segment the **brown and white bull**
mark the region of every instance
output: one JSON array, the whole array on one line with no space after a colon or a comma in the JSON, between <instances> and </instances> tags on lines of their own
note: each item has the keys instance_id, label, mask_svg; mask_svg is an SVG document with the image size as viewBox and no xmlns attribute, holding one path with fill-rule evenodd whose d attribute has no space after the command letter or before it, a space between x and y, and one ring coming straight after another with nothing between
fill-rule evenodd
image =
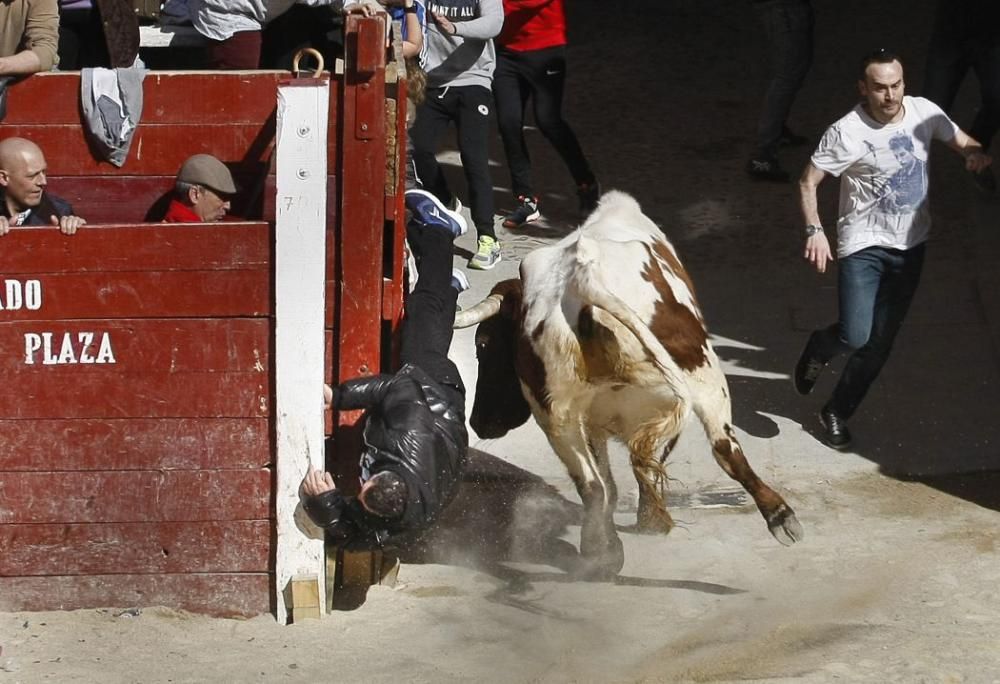
<instances>
[{"instance_id":1,"label":"brown and white bull","mask_svg":"<svg viewBox=\"0 0 1000 684\"><path fill-rule=\"evenodd\" d=\"M471 425L481 438L495 438L524 423L532 413L575 483L584 505L580 550L587 575L613 578L625 561L613 518L617 495L608 460L607 441L614 436L626 444L639 488L638 530L667 533L674 524L664 504L665 460L692 410L703 425L718 464L751 494L774 537L785 546L802 538L802 528L787 503L754 473L745 457L732 425L730 397L726 379L711 344L689 277L662 231L644 214L632 196L612 190L582 227L556 244L538 249L523 258L519 278L498 283L484 301L457 315L456 328L479 324L475 339L479 369Z\"/></svg>"}]
</instances>

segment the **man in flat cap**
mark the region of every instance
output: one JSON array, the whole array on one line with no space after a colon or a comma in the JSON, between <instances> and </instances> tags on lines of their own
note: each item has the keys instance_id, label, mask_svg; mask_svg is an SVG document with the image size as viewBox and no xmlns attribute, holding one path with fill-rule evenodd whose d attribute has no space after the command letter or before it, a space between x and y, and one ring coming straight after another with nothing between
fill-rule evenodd
<instances>
[{"instance_id":1,"label":"man in flat cap","mask_svg":"<svg viewBox=\"0 0 1000 684\"><path fill-rule=\"evenodd\" d=\"M230 201L237 189L230 171L220 160L209 154L195 154L183 163L176 177L175 194L171 201L164 218L164 222L173 223L189 223L221 221L230 209Z\"/></svg>"},{"instance_id":2,"label":"man in flat cap","mask_svg":"<svg viewBox=\"0 0 1000 684\"><path fill-rule=\"evenodd\" d=\"M69 203L47 192L47 164L42 150L35 143L23 138L11 137L0 141L0 236L7 234L13 226L54 226L67 235L75 234L86 221L74 215Z\"/></svg>"}]
</instances>

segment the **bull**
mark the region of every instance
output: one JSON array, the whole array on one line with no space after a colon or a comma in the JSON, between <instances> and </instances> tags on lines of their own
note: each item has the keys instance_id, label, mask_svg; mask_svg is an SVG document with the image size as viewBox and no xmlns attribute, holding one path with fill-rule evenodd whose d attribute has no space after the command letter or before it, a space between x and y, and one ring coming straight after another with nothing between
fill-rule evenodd
<instances>
[{"instance_id":1,"label":"bull","mask_svg":"<svg viewBox=\"0 0 1000 684\"><path fill-rule=\"evenodd\" d=\"M574 482L584 507L580 546L584 574L596 578L614 578L624 565L624 553L613 519L617 495L608 460L608 439L617 438L626 445L639 492L637 530L647 533L668 533L674 524L665 504L666 460L692 410L703 426L718 464L752 496L772 535L785 546L802 539L802 528L790 506L752 470L737 439L731 417L731 402L727 381L710 341L691 281L671 244L630 195L612 190L580 228L556 244L532 251L521 261L520 278L498 282L484 301L458 314L455 327L478 326L475 336L479 372L470 424L481 438L498 438L524 423L533 415Z\"/></svg>"}]
</instances>

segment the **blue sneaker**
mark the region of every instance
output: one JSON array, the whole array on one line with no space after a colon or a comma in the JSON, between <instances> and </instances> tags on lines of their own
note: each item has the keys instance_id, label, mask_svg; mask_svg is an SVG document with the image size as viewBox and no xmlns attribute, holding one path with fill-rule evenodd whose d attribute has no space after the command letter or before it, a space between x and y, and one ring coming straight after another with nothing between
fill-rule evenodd
<instances>
[{"instance_id":1,"label":"blue sneaker","mask_svg":"<svg viewBox=\"0 0 1000 684\"><path fill-rule=\"evenodd\" d=\"M462 270L455 268L452 273L451 286L460 293L470 289L470 284L465 274Z\"/></svg>"},{"instance_id":2,"label":"blue sneaker","mask_svg":"<svg viewBox=\"0 0 1000 684\"><path fill-rule=\"evenodd\" d=\"M446 208L433 194L422 189L412 189L405 192L405 204L413 214L415 219L424 225L440 227L452 233L456 238L466 233L468 229L467 224L463 216Z\"/></svg>"}]
</instances>

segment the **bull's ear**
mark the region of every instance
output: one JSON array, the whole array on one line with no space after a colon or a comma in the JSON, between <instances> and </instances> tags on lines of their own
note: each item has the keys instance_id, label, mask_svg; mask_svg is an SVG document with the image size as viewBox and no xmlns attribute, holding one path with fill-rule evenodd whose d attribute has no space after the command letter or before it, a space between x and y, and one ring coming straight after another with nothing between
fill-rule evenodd
<instances>
[{"instance_id":1,"label":"bull's ear","mask_svg":"<svg viewBox=\"0 0 1000 684\"><path fill-rule=\"evenodd\" d=\"M515 278L498 282L491 290L491 294L495 294L502 295L503 298L500 310L500 314L508 319L516 319L520 314L523 298L523 287L522 282L519 278Z\"/></svg>"}]
</instances>

